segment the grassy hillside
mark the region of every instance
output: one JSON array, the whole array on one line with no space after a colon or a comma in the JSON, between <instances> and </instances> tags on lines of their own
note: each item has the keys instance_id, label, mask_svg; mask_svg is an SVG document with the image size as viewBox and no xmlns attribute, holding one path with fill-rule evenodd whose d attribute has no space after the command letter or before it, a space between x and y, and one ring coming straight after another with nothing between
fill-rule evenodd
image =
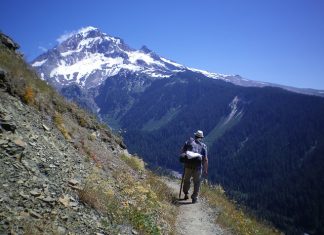
<instances>
[{"instance_id":1,"label":"grassy hillside","mask_svg":"<svg viewBox=\"0 0 324 235\"><path fill-rule=\"evenodd\" d=\"M252 235L256 234L265 235L279 235L283 233L276 229L266 221L263 221L258 218L247 212L246 207L245 209L233 200L229 200L225 193L225 192L221 185L211 185L203 184L201 189L201 193L204 198L206 198L209 205L217 209L218 213L217 214L216 221L229 231L230 231L234 234L247 235Z\"/></svg>"}]
</instances>

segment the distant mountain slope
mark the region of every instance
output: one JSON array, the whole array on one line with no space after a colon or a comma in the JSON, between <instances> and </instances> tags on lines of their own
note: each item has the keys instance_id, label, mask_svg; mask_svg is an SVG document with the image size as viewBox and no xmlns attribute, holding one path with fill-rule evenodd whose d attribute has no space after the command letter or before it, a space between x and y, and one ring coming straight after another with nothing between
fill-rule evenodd
<instances>
[{"instance_id":1,"label":"distant mountain slope","mask_svg":"<svg viewBox=\"0 0 324 235\"><path fill-rule=\"evenodd\" d=\"M116 107L124 107L123 102L129 98L133 102L132 106L123 112L117 112L116 121L125 132L123 134L129 149L142 156L153 165L181 170L181 166L177 160L180 149L184 141L197 129L203 129L206 136L205 140L209 147L210 165L209 177L211 181L221 183L225 188L236 200L253 208L259 216L272 220L276 225L292 234L303 231L312 234L321 234L323 227L320 222L323 218L321 213L324 203L323 198L315 195L322 195L324 186L323 175L320 170L324 167L322 159L324 152L324 98L297 94L277 88L249 88L237 86L218 80L209 80L194 73L185 72L176 75L171 79L154 81L143 93L125 93L121 96L120 105L107 103L108 113L121 109ZM107 91L116 92L112 87L106 86ZM107 102L99 97L102 102ZM110 84L107 79L106 85Z\"/></svg>"}]
</instances>

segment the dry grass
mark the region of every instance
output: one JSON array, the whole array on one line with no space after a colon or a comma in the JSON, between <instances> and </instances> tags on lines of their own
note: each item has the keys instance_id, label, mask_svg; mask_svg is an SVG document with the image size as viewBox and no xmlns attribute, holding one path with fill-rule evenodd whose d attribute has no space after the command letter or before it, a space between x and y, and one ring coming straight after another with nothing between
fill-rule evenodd
<instances>
[{"instance_id":1,"label":"dry grass","mask_svg":"<svg viewBox=\"0 0 324 235\"><path fill-rule=\"evenodd\" d=\"M88 181L82 190L79 191L79 200L87 204L91 207L95 209L100 212L106 212L107 208L106 209L107 203L107 202L111 202L113 199L113 193L108 193L111 191L104 190L100 187L96 187L89 181Z\"/></svg>"},{"instance_id":2,"label":"dry grass","mask_svg":"<svg viewBox=\"0 0 324 235\"><path fill-rule=\"evenodd\" d=\"M38 78L36 73L24 60L24 59L17 55L13 52L2 46L0 46L0 67L6 71L8 76L8 81L10 88L10 93L19 97L24 101L24 97L26 94L26 90L30 93L27 95L31 95L31 89L35 99L35 101L43 100L35 96L40 96L44 94L52 94L54 91L54 89L46 84L47 83ZM38 92L34 91L36 87Z\"/></svg>"},{"instance_id":3,"label":"dry grass","mask_svg":"<svg viewBox=\"0 0 324 235\"><path fill-rule=\"evenodd\" d=\"M109 218L106 229L111 233L118 233L117 227L111 225L125 224L129 224L142 234L174 234L174 219L176 215L175 207L171 203L171 193L169 189L158 177L144 169L142 164L140 168L138 162L141 159L135 158L137 160L129 161L134 166L147 174L145 178L140 180L134 175L130 171L127 167L118 169L112 172L113 178L107 178L101 174L101 169L95 167L93 172L89 177L85 186L79 193L80 200L104 214Z\"/></svg>"},{"instance_id":4,"label":"dry grass","mask_svg":"<svg viewBox=\"0 0 324 235\"><path fill-rule=\"evenodd\" d=\"M174 201L174 198L172 190L156 175L151 172L148 172L147 175L146 182L157 197L157 201L162 202L162 208L161 213L163 213L163 217L167 224L169 224L170 228L169 234L175 234L176 219L175 219L177 215L176 209L174 208L174 204L169 204Z\"/></svg>"},{"instance_id":5,"label":"dry grass","mask_svg":"<svg viewBox=\"0 0 324 235\"><path fill-rule=\"evenodd\" d=\"M145 164L143 160L135 156L127 155L125 154L123 154L120 156L123 161L129 166L133 169L137 171L144 171L145 167Z\"/></svg>"},{"instance_id":6,"label":"dry grass","mask_svg":"<svg viewBox=\"0 0 324 235\"><path fill-rule=\"evenodd\" d=\"M87 127L88 125L87 121L82 117L79 117L79 121L78 119L79 123L79 125L83 127Z\"/></svg>"},{"instance_id":7,"label":"dry grass","mask_svg":"<svg viewBox=\"0 0 324 235\"><path fill-rule=\"evenodd\" d=\"M80 148L77 147L83 155L84 154L87 158L85 159L91 160L95 163L96 167L101 168L104 163L102 157L98 157L97 155L97 151L92 147L91 143L89 143L86 139L82 139L80 142Z\"/></svg>"},{"instance_id":8,"label":"dry grass","mask_svg":"<svg viewBox=\"0 0 324 235\"><path fill-rule=\"evenodd\" d=\"M59 129L65 138L65 139L70 140L71 140L71 137L69 133L64 124L63 118L61 114L59 112L55 112L54 115L53 119L54 123L58 129Z\"/></svg>"},{"instance_id":9,"label":"dry grass","mask_svg":"<svg viewBox=\"0 0 324 235\"><path fill-rule=\"evenodd\" d=\"M173 228L172 222L175 216L175 211L171 204L171 200L167 196L171 194L168 188L158 178L154 178L149 172L144 172L151 176L146 176L146 178L140 181L136 180L128 171L119 172L115 172L114 176L117 182L119 182L119 192L122 199L122 203L125 213L123 217L128 219L133 226L143 234L172 234Z\"/></svg>"},{"instance_id":10,"label":"dry grass","mask_svg":"<svg viewBox=\"0 0 324 235\"><path fill-rule=\"evenodd\" d=\"M25 89L25 91L22 98L25 103L29 105L33 105L35 102L35 93L32 87L31 86L27 86Z\"/></svg>"},{"instance_id":11,"label":"dry grass","mask_svg":"<svg viewBox=\"0 0 324 235\"><path fill-rule=\"evenodd\" d=\"M224 228L228 229L235 234L240 235L253 235L257 234L264 235L279 235L281 234L278 230L263 222L255 218L251 214L247 213L236 204L227 198L223 189L220 185L214 186L202 185L201 190L201 195L206 198L209 204L219 210L219 213L217 217L217 223L221 224Z\"/></svg>"}]
</instances>

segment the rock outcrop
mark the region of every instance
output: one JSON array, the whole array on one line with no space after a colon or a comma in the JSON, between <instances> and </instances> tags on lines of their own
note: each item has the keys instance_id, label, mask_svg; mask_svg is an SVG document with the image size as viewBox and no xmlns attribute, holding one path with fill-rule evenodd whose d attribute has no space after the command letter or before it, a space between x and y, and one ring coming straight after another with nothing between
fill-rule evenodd
<instances>
[{"instance_id":1,"label":"rock outcrop","mask_svg":"<svg viewBox=\"0 0 324 235\"><path fill-rule=\"evenodd\" d=\"M79 201L79 191L83 186L86 179L92 171L94 162L89 161L77 148L77 144L73 142L67 142L64 137L47 117L8 94L0 91L0 168L0 233L23 234L28 231L38 231L44 234L49 231L54 231L58 234L66 234L69 230L77 234L88 234L103 233L101 221L104 219L100 213L83 203ZM104 151L112 158L117 158L122 150L117 144L105 144L102 150L98 147L99 151ZM114 159L110 159L113 165Z\"/></svg>"},{"instance_id":2,"label":"rock outcrop","mask_svg":"<svg viewBox=\"0 0 324 235\"><path fill-rule=\"evenodd\" d=\"M8 48L9 49L15 51L21 47L8 36L0 32L0 44L2 44Z\"/></svg>"}]
</instances>

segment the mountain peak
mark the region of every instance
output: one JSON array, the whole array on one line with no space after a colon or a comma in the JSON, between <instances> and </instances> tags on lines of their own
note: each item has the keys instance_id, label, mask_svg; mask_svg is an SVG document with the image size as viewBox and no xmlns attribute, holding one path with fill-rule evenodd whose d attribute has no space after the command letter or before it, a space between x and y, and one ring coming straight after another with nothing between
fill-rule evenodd
<instances>
[{"instance_id":1,"label":"mountain peak","mask_svg":"<svg viewBox=\"0 0 324 235\"><path fill-rule=\"evenodd\" d=\"M49 81L61 87L74 84L87 88L98 86L109 77L111 77L125 70L127 70L132 73L136 72L146 76L160 78L169 77L175 73L184 70L185 66L163 59L145 46L138 50L132 49L120 38L111 36L102 32L98 28L91 26L87 26L76 31L72 34L68 34L61 40L60 44L46 53L38 57L32 62L32 66L36 67L42 79Z\"/></svg>"},{"instance_id":2,"label":"mountain peak","mask_svg":"<svg viewBox=\"0 0 324 235\"><path fill-rule=\"evenodd\" d=\"M86 26L88 27L84 27L78 30L77 33L78 34L84 34L82 35L87 34L92 31L99 31L99 29L95 27L91 26Z\"/></svg>"},{"instance_id":3,"label":"mountain peak","mask_svg":"<svg viewBox=\"0 0 324 235\"><path fill-rule=\"evenodd\" d=\"M151 50L145 45L144 45L140 48L140 52L141 51L147 54L148 54L152 52L152 50Z\"/></svg>"},{"instance_id":4,"label":"mountain peak","mask_svg":"<svg viewBox=\"0 0 324 235\"><path fill-rule=\"evenodd\" d=\"M65 33L58 38L57 40L59 43L59 45L76 37L80 38L86 38L90 32L96 32L101 33L98 28L96 28L92 26L88 26L86 27L81 28L78 30L73 30L75 31Z\"/></svg>"},{"instance_id":5,"label":"mountain peak","mask_svg":"<svg viewBox=\"0 0 324 235\"><path fill-rule=\"evenodd\" d=\"M144 45L138 50L133 49L126 44L123 40L117 37L110 36L94 26L86 26L72 33L61 36L59 45L45 53L39 56L32 62L32 66L36 68L42 79L49 81L57 86L61 87L73 84L77 84L82 87L88 88L98 86L108 78L126 70L154 78L165 78L186 70L194 70L183 65L174 62L165 58L161 57ZM224 78L198 69L197 72L202 73L206 76L213 78Z\"/></svg>"}]
</instances>

